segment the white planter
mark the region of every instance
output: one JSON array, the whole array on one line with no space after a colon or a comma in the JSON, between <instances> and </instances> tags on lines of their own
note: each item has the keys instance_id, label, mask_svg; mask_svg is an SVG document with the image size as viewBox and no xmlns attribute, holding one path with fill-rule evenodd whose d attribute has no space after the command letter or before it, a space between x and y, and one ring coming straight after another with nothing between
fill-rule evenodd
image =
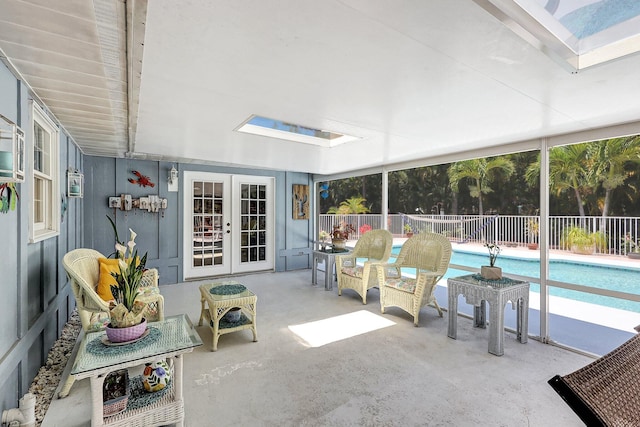
<instances>
[{"instance_id":1,"label":"white planter","mask_svg":"<svg viewBox=\"0 0 640 427\"><path fill-rule=\"evenodd\" d=\"M502 278L502 271L500 267L485 266L481 266L481 276L486 279L489 280L498 280Z\"/></svg>"},{"instance_id":2,"label":"white planter","mask_svg":"<svg viewBox=\"0 0 640 427\"><path fill-rule=\"evenodd\" d=\"M595 253L595 244L591 245L575 245L571 246L571 251L576 254L589 255L591 255Z\"/></svg>"}]
</instances>

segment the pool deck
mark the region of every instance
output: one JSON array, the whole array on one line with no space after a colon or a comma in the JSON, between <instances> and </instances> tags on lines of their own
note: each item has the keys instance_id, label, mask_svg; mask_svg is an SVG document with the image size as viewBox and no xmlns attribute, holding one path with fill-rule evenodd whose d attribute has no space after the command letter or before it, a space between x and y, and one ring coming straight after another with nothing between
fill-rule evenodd
<instances>
[{"instance_id":1,"label":"pool deck","mask_svg":"<svg viewBox=\"0 0 640 427\"><path fill-rule=\"evenodd\" d=\"M549 296L549 324L550 334L553 341L596 355L603 355L621 344L636 333L634 327L640 324L640 313L603 306L556 296ZM561 260L638 269L640 274L640 260L626 258L622 256L598 254L590 255L581 255L559 250L549 250L549 259ZM532 292L530 297L529 334L533 336L540 336L540 299L538 293ZM501 247L501 256L531 259L539 259L539 251L521 247ZM452 242L453 251L481 254L488 256L488 251L481 243L461 243ZM436 296L439 302L446 302L446 280L441 280L436 290ZM515 325L515 316L507 305L505 326ZM472 315L471 307L459 303L459 312L468 315ZM394 246L401 246L407 239L394 236Z\"/></svg>"}]
</instances>

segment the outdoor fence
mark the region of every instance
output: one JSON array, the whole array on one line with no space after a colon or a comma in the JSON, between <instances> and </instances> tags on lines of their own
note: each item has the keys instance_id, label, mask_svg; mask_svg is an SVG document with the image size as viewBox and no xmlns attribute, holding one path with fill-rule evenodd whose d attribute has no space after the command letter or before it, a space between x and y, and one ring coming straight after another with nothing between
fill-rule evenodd
<instances>
[{"instance_id":1,"label":"outdoor fence","mask_svg":"<svg viewBox=\"0 0 640 427\"><path fill-rule=\"evenodd\" d=\"M439 233L449 237L452 241L477 243L496 242L500 245L516 247L539 243L539 216L505 215L413 215L389 214L387 229L395 236L406 235L407 224L414 233L427 232ZM626 255L634 250L639 242L640 234L640 217L604 217L552 216L549 220L549 245L551 249L572 250L566 235L572 228L578 228L594 238L594 249L596 253ZM375 229L383 228L383 217L379 214L361 214L355 215L321 214L319 220L318 231L322 230L330 233L335 226L348 223L353 225L356 231L349 238L356 241L368 228Z\"/></svg>"}]
</instances>

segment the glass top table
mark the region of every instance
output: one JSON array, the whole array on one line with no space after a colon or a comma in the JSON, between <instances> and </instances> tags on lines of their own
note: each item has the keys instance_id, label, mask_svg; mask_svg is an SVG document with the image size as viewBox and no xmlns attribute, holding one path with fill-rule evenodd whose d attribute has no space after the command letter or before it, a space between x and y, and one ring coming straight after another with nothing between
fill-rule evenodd
<instances>
[{"instance_id":1,"label":"glass top table","mask_svg":"<svg viewBox=\"0 0 640 427\"><path fill-rule=\"evenodd\" d=\"M186 314L168 317L161 321L148 323L148 332L140 339L123 345L114 345L105 340L107 334L103 331L87 333L82 340L71 373L76 379L89 378L90 382L92 411L91 427L108 426L116 427L169 425L174 424L178 427L183 427L185 414L182 386L183 364L183 355L193 351L194 347L201 346L202 342ZM130 395L125 410L116 414L105 414L103 403L103 386L106 375L110 372L164 359L173 367L173 375L167 392L152 403L147 402L142 398Z\"/></svg>"},{"instance_id":2,"label":"glass top table","mask_svg":"<svg viewBox=\"0 0 640 427\"><path fill-rule=\"evenodd\" d=\"M202 326L205 322L211 329L213 336L211 350L217 352L217 345L221 335L248 329L253 332L253 341L257 343L257 329L256 325L257 309L257 296L243 285L235 280L201 284L199 288L201 295L201 313L198 325ZM234 308L240 308L240 318L236 321L225 321L225 315Z\"/></svg>"},{"instance_id":3,"label":"glass top table","mask_svg":"<svg viewBox=\"0 0 640 427\"><path fill-rule=\"evenodd\" d=\"M529 282L507 278L496 280L486 280L475 273L458 277L447 278L449 318L448 336L453 339L457 338L458 295L463 295L467 303L474 306L474 327L481 328L486 328L486 303L490 304L489 339L488 352L501 357L504 353L504 309L508 301L512 301L512 307L517 309L517 320L516 337L519 342L526 343L528 334Z\"/></svg>"},{"instance_id":4,"label":"glass top table","mask_svg":"<svg viewBox=\"0 0 640 427\"><path fill-rule=\"evenodd\" d=\"M146 359L152 359L160 355L167 357L172 354L179 354L189 352L195 347L203 345L188 316L182 314L175 316L170 316L161 321L148 323L149 333L143 338L135 342L122 345L107 345L102 341L106 335L105 331L87 333L81 343L71 373L78 378L88 377L97 370L103 370L108 371L115 367L119 368L134 366L144 363Z\"/></svg>"}]
</instances>

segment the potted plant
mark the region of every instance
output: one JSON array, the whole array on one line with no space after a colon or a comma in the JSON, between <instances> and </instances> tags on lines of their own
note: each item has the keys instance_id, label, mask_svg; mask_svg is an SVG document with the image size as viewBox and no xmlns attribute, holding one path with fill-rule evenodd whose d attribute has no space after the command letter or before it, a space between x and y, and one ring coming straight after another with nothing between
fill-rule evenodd
<instances>
[{"instance_id":1,"label":"potted plant","mask_svg":"<svg viewBox=\"0 0 640 427\"><path fill-rule=\"evenodd\" d=\"M147 254L139 259L135 243L136 233L130 229L130 239L126 246L118 240L118 234L114 222L109 218L116 236L116 242L115 247L118 260L119 271L111 273L117 283L111 286L111 291L114 299L110 305L110 323L105 329L110 342L124 342L139 338L146 331L146 320L143 316L145 304L137 300L140 283L145 269Z\"/></svg>"},{"instance_id":2,"label":"potted plant","mask_svg":"<svg viewBox=\"0 0 640 427\"><path fill-rule=\"evenodd\" d=\"M481 266L481 276L486 279L491 280L498 280L502 278L502 271L500 267L495 267L495 263L500 252L501 252L501 248L495 244L486 243L484 246L488 248L489 254L490 266Z\"/></svg>"},{"instance_id":3,"label":"potted plant","mask_svg":"<svg viewBox=\"0 0 640 427\"><path fill-rule=\"evenodd\" d=\"M606 236L600 232L590 232L585 228L577 226L572 226L565 230L563 237L563 241L565 246L569 247L572 252L578 254L584 254L589 255L594 253L597 248L603 249L606 244Z\"/></svg>"},{"instance_id":4,"label":"potted plant","mask_svg":"<svg viewBox=\"0 0 640 427\"><path fill-rule=\"evenodd\" d=\"M527 245L528 249L534 250L538 249L538 244L539 224L538 220L534 218L530 218L527 222L526 230L528 235L529 242Z\"/></svg>"},{"instance_id":5,"label":"potted plant","mask_svg":"<svg viewBox=\"0 0 640 427\"><path fill-rule=\"evenodd\" d=\"M627 253L627 257L631 259L640 259L640 247L636 246L632 251Z\"/></svg>"},{"instance_id":6,"label":"potted plant","mask_svg":"<svg viewBox=\"0 0 640 427\"><path fill-rule=\"evenodd\" d=\"M631 259L640 259L640 247L635 240L631 237L631 233L627 233L622 240L622 248L627 257Z\"/></svg>"},{"instance_id":7,"label":"potted plant","mask_svg":"<svg viewBox=\"0 0 640 427\"><path fill-rule=\"evenodd\" d=\"M342 222L340 225L335 225L331 234L332 236L332 246L334 250L344 250L346 246L346 241L351 233L355 232L355 229L353 225L349 223Z\"/></svg>"},{"instance_id":8,"label":"potted plant","mask_svg":"<svg viewBox=\"0 0 640 427\"><path fill-rule=\"evenodd\" d=\"M414 233L412 227L409 223L405 223L407 224L404 224L404 232L406 236L407 237L409 238L413 236Z\"/></svg>"},{"instance_id":9,"label":"potted plant","mask_svg":"<svg viewBox=\"0 0 640 427\"><path fill-rule=\"evenodd\" d=\"M319 234L320 244L320 250L325 252L327 244L327 240L330 236L330 234L324 230L320 230Z\"/></svg>"},{"instance_id":10,"label":"potted plant","mask_svg":"<svg viewBox=\"0 0 640 427\"><path fill-rule=\"evenodd\" d=\"M113 371L106 375L103 385L103 417L114 415L125 410L128 402L129 394L129 386L128 369L120 369L122 370Z\"/></svg>"}]
</instances>

